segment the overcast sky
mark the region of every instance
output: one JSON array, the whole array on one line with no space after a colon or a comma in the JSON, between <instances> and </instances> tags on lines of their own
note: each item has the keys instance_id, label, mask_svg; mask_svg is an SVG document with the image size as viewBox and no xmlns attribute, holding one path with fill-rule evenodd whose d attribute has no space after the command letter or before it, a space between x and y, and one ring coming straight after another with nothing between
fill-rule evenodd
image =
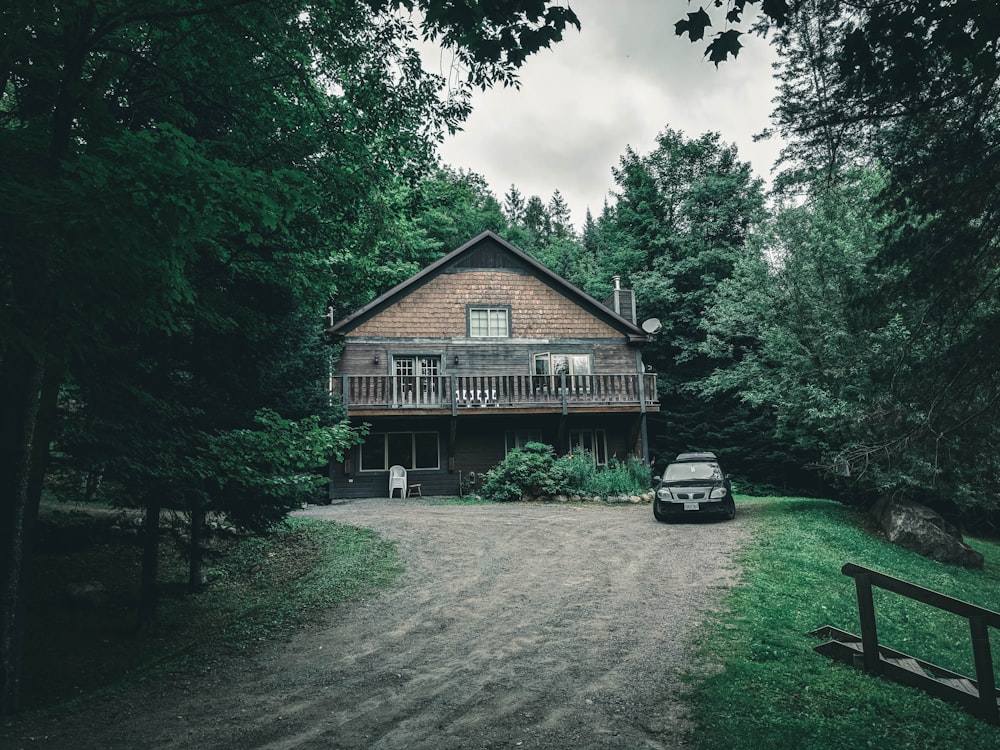
<instances>
[{"instance_id":1,"label":"overcast sky","mask_svg":"<svg viewBox=\"0 0 1000 750\"><path fill-rule=\"evenodd\" d=\"M674 23L690 10L681 0L573 0L569 3L581 21L581 31L569 30L560 43L529 58L520 73L521 89L499 88L477 93L463 131L447 139L440 150L443 161L453 167L473 170L485 178L500 202L512 183L526 196L539 195L546 203L557 188L572 209L574 226L580 230L588 206L596 218L614 184L611 171L629 144L642 155L651 152L658 133L670 126L693 139L707 131L719 131L724 142L737 144L741 160L749 161L757 174L767 180L780 147L774 141L754 143L751 137L768 126L774 92L771 74L772 52L766 41L749 35L737 61L722 63L718 69L703 57L706 41L693 44L674 34ZM437 61L430 65L434 72L446 73Z\"/></svg>"}]
</instances>

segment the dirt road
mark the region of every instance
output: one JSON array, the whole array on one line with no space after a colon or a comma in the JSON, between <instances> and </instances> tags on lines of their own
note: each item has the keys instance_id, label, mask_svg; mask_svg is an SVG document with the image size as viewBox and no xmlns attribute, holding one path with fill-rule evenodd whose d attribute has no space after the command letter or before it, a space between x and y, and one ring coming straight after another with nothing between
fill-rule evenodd
<instances>
[{"instance_id":1,"label":"dirt road","mask_svg":"<svg viewBox=\"0 0 1000 750\"><path fill-rule=\"evenodd\" d=\"M302 514L373 528L396 542L405 571L399 585L374 597L338 607L327 620L284 643L265 646L258 654L223 674L169 679L106 705L107 719L97 728L59 724L23 747L184 750L286 750L305 748L447 749L452 748L679 748L686 715L677 674L688 666L691 633L736 577L731 558L743 535L741 522L668 525L655 523L649 506L573 506L543 505L435 506L416 501L360 500L312 508Z\"/></svg>"}]
</instances>

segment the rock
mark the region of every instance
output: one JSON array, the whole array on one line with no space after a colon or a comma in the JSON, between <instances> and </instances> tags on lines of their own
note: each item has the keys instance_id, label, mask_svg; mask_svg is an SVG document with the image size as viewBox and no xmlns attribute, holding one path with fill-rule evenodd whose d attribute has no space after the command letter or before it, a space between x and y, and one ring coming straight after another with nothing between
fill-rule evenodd
<instances>
[{"instance_id":1,"label":"rock","mask_svg":"<svg viewBox=\"0 0 1000 750\"><path fill-rule=\"evenodd\" d=\"M629 497L629 502L633 504L637 504L641 502L641 497L640 497L636 495L633 495Z\"/></svg>"},{"instance_id":2,"label":"rock","mask_svg":"<svg viewBox=\"0 0 1000 750\"><path fill-rule=\"evenodd\" d=\"M897 500L883 496L872 508L871 512L886 533L889 541L938 561L970 568L984 568L984 556L965 544L960 532L937 513L926 506L910 501Z\"/></svg>"}]
</instances>

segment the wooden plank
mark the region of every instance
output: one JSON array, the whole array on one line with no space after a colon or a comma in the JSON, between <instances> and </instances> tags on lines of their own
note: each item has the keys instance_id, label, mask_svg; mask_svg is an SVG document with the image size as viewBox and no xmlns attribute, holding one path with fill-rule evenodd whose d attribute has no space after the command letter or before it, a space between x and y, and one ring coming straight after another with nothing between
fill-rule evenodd
<instances>
[{"instance_id":1,"label":"wooden plank","mask_svg":"<svg viewBox=\"0 0 1000 750\"><path fill-rule=\"evenodd\" d=\"M994 670L989 637L987 617L981 616L975 616L970 618L970 627L976 676L981 699L979 709L982 717L994 723L1000 723L1000 715L996 702L996 690Z\"/></svg>"},{"instance_id":2,"label":"wooden plank","mask_svg":"<svg viewBox=\"0 0 1000 750\"><path fill-rule=\"evenodd\" d=\"M867 573L860 573L855 576L856 590L861 630L861 636L865 671L878 674L880 667L877 631L872 589L871 576Z\"/></svg>"},{"instance_id":3,"label":"wooden plank","mask_svg":"<svg viewBox=\"0 0 1000 750\"><path fill-rule=\"evenodd\" d=\"M1000 613L995 612L955 598L852 563L846 563L842 569L842 573L855 578L861 575L867 575L871 584L887 590L964 617L982 617L985 625L1000 628Z\"/></svg>"},{"instance_id":4,"label":"wooden plank","mask_svg":"<svg viewBox=\"0 0 1000 750\"><path fill-rule=\"evenodd\" d=\"M936 678L937 682L948 687L967 694L977 698L979 697L979 692L975 685L969 680L965 678Z\"/></svg>"},{"instance_id":5,"label":"wooden plank","mask_svg":"<svg viewBox=\"0 0 1000 750\"><path fill-rule=\"evenodd\" d=\"M918 675L927 676L920 664L915 658L907 656L897 657L882 657L888 663L900 668L905 669Z\"/></svg>"}]
</instances>

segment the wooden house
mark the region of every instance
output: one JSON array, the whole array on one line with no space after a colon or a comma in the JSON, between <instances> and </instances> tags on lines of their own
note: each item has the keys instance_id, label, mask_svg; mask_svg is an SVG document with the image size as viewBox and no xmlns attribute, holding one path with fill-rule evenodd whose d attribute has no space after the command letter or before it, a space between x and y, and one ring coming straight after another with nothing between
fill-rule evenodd
<instances>
[{"instance_id":1,"label":"wooden house","mask_svg":"<svg viewBox=\"0 0 1000 750\"><path fill-rule=\"evenodd\" d=\"M503 459L509 451L533 440L553 445L559 453L585 448L598 464L635 455L647 460L646 413L659 410L655 374L645 372L639 348L648 335L635 322L634 297L617 283L606 304L595 300L493 233L485 232L329 328L343 348L329 385L335 398L342 400L352 424L370 423L370 435L343 461L332 464L330 474L330 499L387 495L389 469L396 464L407 468L407 486L419 485L422 495L455 495Z\"/></svg>"}]
</instances>

